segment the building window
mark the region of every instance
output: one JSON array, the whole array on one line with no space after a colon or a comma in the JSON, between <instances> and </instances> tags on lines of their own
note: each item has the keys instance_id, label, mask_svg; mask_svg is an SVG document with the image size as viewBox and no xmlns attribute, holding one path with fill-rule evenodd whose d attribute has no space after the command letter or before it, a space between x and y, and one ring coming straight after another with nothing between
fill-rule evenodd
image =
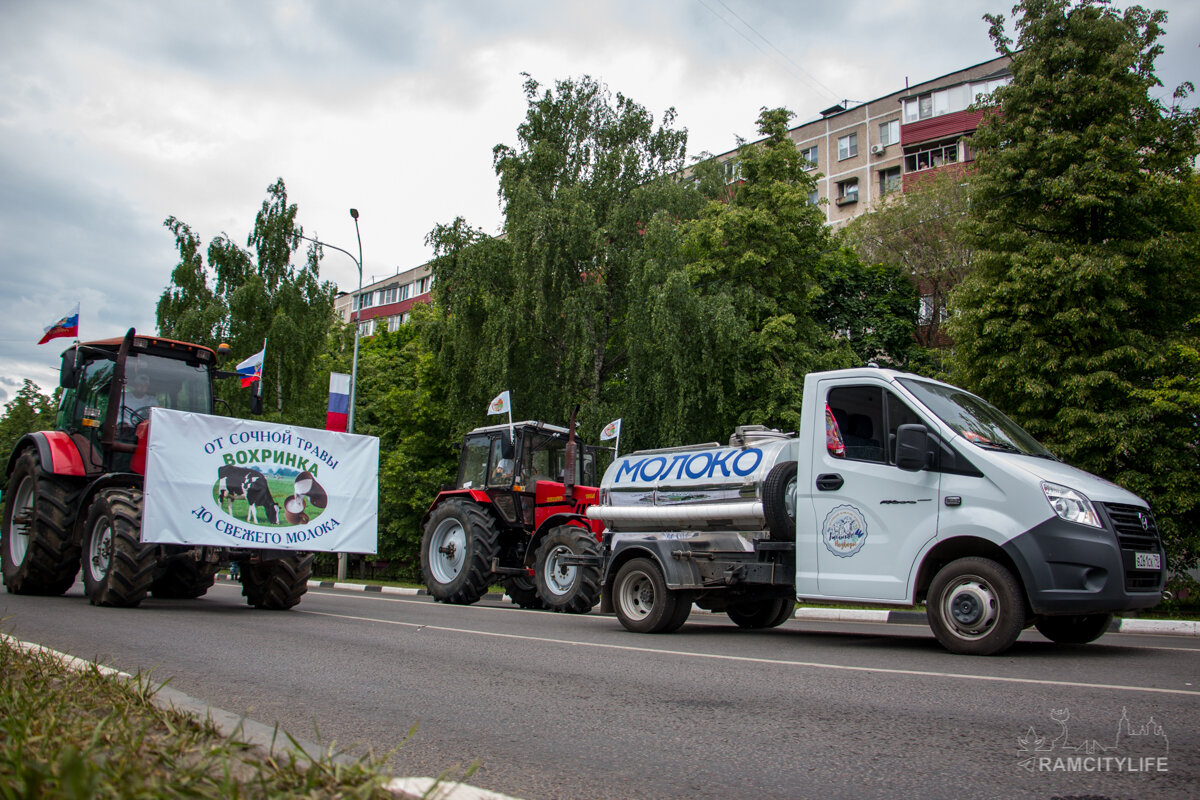
<instances>
[{"instance_id":1,"label":"building window","mask_svg":"<svg viewBox=\"0 0 1200 800\"><path fill-rule=\"evenodd\" d=\"M949 113L966 110L970 105L978 102L982 97L1011 82L1011 75L961 84L937 90L904 100L904 122L909 123Z\"/></svg>"},{"instance_id":2,"label":"building window","mask_svg":"<svg viewBox=\"0 0 1200 800\"><path fill-rule=\"evenodd\" d=\"M392 286L385 290L384 295L384 303L394 303L397 299L398 287Z\"/></svg>"},{"instance_id":3,"label":"building window","mask_svg":"<svg viewBox=\"0 0 1200 800\"><path fill-rule=\"evenodd\" d=\"M742 180L740 167L740 163L737 160L731 159L723 162L724 178L726 184L730 184L738 182Z\"/></svg>"},{"instance_id":4,"label":"building window","mask_svg":"<svg viewBox=\"0 0 1200 800\"><path fill-rule=\"evenodd\" d=\"M360 308L368 308L373 305L374 293L369 291L360 296Z\"/></svg>"},{"instance_id":5,"label":"building window","mask_svg":"<svg viewBox=\"0 0 1200 800\"><path fill-rule=\"evenodd\" d=\"M898 166L879 170L879 175L880 195L882 195L901 189L902 185L901 168Z\"/></svg>"},{"instance_id":6,"label":"building window","mask_svg":"<svg viewBox=\"0 0 1200 800\"><path fill-rule=\"evenodd\" d=\"M819 201L819 191L816 189L812 189L808 194L808 205L818 205Z\"/></svg>"},{"instance_id":7,"label":"building window","mask_svg":"<svg viewBox=\"0 0 1200 800\"><path fill-rule=\"evenodd\" d=\"M813 145L800 151L801 156L805 161L804 169L807 170L815 169L818 164L818 145Z\"/></svg>"},{"instance_id":8,"label":"building window","mask_svg":"<svg viewBox=\"0 0 1200 800\"><path fill-rule=\"evenodd\" d=\"M858 178L847 180L838 183L837 204L839 206L857 202L858 200Z\"/></svg>"},{"instance_id":9,"label":"building window","mask_svg":"<svg viewBox=\"0 0 1200 800\"><path fill-rule=\"evenodd\" d=\"M944 141L924 145L905 154L905 173L911 173L936 168L959 162L958 140Z\"/></svg>"},{"instance_id":10,"label":"building window","mask_svg":"<svg viewBox=\"0 0 1200 800\"><path fill-rule=\"evenodd\" d=\"M879 123L879 144L886 145L899 143L899 119Z\"/></svg>"},{"instance_id":11,"label":"building window","mask_svg":"<svg viewBox=\"0 0 1200 800\"><path fill-rule=\"evenodd\" d=\"M388 318L388 332L395 332L398 328L400 324L400 315L393 315Z\"/></svg>"},{"instance_id":12,"label":"building window","mask_svg":"<svg viewBox=\"0 0 1200 800\"><path fill-rule=\"evenodd\" d=\"M417 280L417 294L426 294L431 290L432 276L427 276Z\"/></svg>"},{"instance_id":13,"label":"building window","mask_svg":"<svg viewBox=\"0 0 1200 800\"><path fill-rule=\"evenodd\" d=\"M375 319L373 319L362 321L359 325L359 336L373 336Z\"/></svg>"},{"instance_id":14,"label":"building window","mask_svg":"<svg viewBox=\"0 0 1200 800\"><path fill-rule=\"evenodd\" d=\"M399 288L399 298L401 301L409 299L412 284L405 284Z\"/></svg>"},{"instance_id":15,"label":"building window","mask_svg":"<svg viewBox=\"0 0 1200 800\"><path fill-rule=\"evenodd\" d=\"M838 156L839 160L844 160L856 156L858 151L857 132L838 138Z\"/></svg>"}]
</instances>

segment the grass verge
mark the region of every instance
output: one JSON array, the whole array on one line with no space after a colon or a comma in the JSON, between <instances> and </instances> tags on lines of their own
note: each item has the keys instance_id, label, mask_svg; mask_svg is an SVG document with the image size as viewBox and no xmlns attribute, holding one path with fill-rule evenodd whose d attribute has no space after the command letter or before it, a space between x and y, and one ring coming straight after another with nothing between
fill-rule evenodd
<instances>
[{"instance_id":1,"label":"grass verge","mask_svg":"<svg viewBox=\"0 0 1200 800\"><path fill-rule=\"evenodd\" d=\"M162 798L395 798L384 786L390 778L372 758L355 761L288 750L273 755L222 735L213 727L177 710L161 708L152 701L155 689L144 675L125 679L104 675L94 663L74 671L49 652L21 650L9 637L0 637L0 799Z\"/></svg>"}]
</instances>

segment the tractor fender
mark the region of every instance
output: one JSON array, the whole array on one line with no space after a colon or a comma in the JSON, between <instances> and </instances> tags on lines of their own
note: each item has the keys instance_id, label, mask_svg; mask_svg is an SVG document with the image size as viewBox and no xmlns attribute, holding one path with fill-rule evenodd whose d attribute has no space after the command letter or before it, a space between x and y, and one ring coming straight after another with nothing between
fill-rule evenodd
<instances>
[{"instance_id":1,"label":"tractor fender","mask_svg":"<svg viewBox=\"0 0 1200 800\"><path fill-rule=\"evenodd\" d=\"M21 452L30 446L36 447L42 469L49 474L70 477L86 477L86 471L77 447L67 432L50 430L28 433L20 438L9 457L5 475L10 475Z\"/></svg>"},{"instance_id":2,"label":"tractor fender","mask_svg":"<svg viewBox=\"0 0 1200 800\"><path fill-rule=\"evenodd\" d=\"M87 511L98 493L104 489L116 486L120 487L142 489L144 481L142 475L129 472L111 472L99 476L85 487L79 494L74 504L73 536L76 542L81 542L87 516Z\"/></svg>"},{"instance_id":3,"label":"tractor fender","mask_svg":"<svg viewBox=\"0 0 1200 800\"><path fill-rule=\"evenodd\" d=\"M590 521L586 516L571 512L563 512L548 517L543 522L533 533L525 554L524 561L525 567L533 567L537 549L543 539L554 529L563 525L573 525L585 529L594 536L594 532L591 527Z\"/></svg>"},{"instance_id":4,"label":"tractor fender","mask_svg":"<svg viewBox=\"0 0 1200 800\"><path fill-rule=\"evenodd\" d=\"M420 525L423 530L434 511L444 502L449 499L456 498L468 499L483 505L491 506L492 502L490 497L485 491L476 489L455 489L440 492L422 517Z\"/></svg>"}]
</instances>

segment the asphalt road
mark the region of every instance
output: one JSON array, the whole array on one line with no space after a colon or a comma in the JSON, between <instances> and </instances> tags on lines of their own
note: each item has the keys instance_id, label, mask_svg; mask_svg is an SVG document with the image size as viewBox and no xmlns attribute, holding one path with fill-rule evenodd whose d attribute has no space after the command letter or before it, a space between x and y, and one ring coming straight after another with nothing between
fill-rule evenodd
<instances>
[{"instance_id":1,"label":"asphalt road","mask_svg":"<svg viewBox=\"0 0 1200 800\"><path fill-rule=\"evenodd\" d=\"M138 610L98 609L86 603L79 583L61 599L0 595L0 628L18 637L131 672L141 671L214 705L353 752L389 753L398 774L434 776L478 765L469 783L524 798L1039 798L1180 798L1200 796L1200 639L1111 633L1089 647L1054 646L1031 631L1000 658L957 657L942 650L923 626L793 622L768 632L741 631L721 615L697 613L679 633L656 636L628 634L611 615L570 616L524 611L486 600L472 607L450 607L419 599L315 588L290 612L263 612L245 607L237 586L221 582L200 601L147 600Z\"/></svg>"}]
</instances>

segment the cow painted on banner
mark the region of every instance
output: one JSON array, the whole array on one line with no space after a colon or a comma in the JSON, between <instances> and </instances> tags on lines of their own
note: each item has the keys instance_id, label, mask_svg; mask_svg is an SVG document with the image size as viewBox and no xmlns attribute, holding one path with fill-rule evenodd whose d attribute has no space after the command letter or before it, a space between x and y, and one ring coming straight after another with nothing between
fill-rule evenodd
<instances>
[{"instance_id":1,"label":"cow painted on banner","mask_svg":"<svg viewBox=\"0 0 1200 800\"><path fill-rule=\"evenodd\" d=\"M257 506L263 506L268 521L273 524L278 524L277 505L270 491L267 480L263 474L257 470L231 465L223 465L218 468L219 502L224 503L228 497L227 513L233 517L233 503L236 499L244 497L248 501L247 521L257 524Z\"/></svg>"}]
</instances>

